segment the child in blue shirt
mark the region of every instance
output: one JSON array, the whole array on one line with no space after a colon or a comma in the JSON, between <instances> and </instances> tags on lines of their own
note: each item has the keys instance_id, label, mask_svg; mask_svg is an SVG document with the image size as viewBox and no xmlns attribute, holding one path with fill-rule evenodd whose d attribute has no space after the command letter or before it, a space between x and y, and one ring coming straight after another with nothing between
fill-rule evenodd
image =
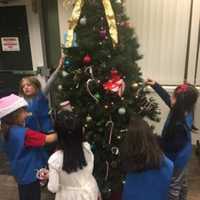
<instances>
[{"instance_id":1,"label":"child in blue shirt","mask_svg":"<svg viewBox=\"0 0 200 200\"><path fill-rule=\"evenodd\" d=\"M168 195L169 187L173 171L173 164L168 158L164 156L157 142L156 138L153 134L153 131L147 123L143 120L139 118L132 118L129 123L128 133L127 134L121 145L121 156L122 166L126 173L126 177L123 190L123 200L161 200L168 200Z\"/></svg>"},{"instance_id":2,"label":"child in blue shirt","mask_svg":"<svg viewBox=\"0 0 200 200\"><path fill-rule=\"evenodd\" d=\"M56 78L63 65L64 58L61 58L58 66L47 82L44 88L42 88L40 83L38 79L36 77L32 76L25 77L21 80L19 90L19 95L23 97L27 100L28 104L27 110L29 113L29 115L26 120L26 126L34 130L40 131L46 133L54 132L53 131L53 126L52 121L49 115L49 105L47 97L50 88L52 84Z\"/></svg>"},{"instance_id":3,"label":"child in blue shirt","mask_svg":"<svg viewBox=\"0 0 200 200\"><path fill-rule=\"evenodd\" d=\"M187 187L185 173L187 165L192 153L191 132L193 128L193 113L195 104L198 98L198 90L192 85L186 83L178 86L171 97L159 84L152 80L148 78L147 83L153 87L153 88L169 107L170 111L167 119L164 126L160 140L161 146L165 154L169 159L173 161L174 165L174 170L172 180L170 187L169 196L169 200L185 200L187 195Z\"/></svg>"},{"instance_id":4,"label":"child in blue shirt","mask_svg":"<svg viewBox=\"0 0 200 200\"><path fill-rule=\"evenodd\" d=\"M47 163L47 159L43 153L43 147L45 144L55 142L58 136L54 133L47 135L24 127L25 121L27 114L26 108L28 104L23 98L13 94L0 99L0 110L1 128L1 132L3 136L4 140L4 148L8 157L9 163L10 161L11 171L15 178L18 184L19 196L19 200L40 200L40 185L39 181L36 176L38 170L44 167Z\"/></svg>"}]
</instances>

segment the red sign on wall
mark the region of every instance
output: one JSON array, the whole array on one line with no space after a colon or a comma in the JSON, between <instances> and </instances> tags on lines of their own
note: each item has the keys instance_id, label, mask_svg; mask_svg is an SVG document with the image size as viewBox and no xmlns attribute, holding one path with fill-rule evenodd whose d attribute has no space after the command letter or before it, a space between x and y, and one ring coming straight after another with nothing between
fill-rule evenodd
<instances>
[{"instance_id":1,"label":"red sign on wall","mask_svg":"<svg viewBox=\"0 0 200 200\"><path fill-rule=\"evenodd\" d=\"M1 40L2 51L20 51L19 38L17 37L2 37Z\"/></svg>"}]
</instances>

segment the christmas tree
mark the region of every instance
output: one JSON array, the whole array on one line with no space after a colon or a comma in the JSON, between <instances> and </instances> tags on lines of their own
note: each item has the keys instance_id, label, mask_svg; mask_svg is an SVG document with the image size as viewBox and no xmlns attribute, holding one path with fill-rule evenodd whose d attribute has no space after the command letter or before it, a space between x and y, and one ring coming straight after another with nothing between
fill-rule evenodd
<instances>
[{"instance_id":1,"label":"christmas tree","mask_svg":"<svg viewBox=\"0 0 200 200\"><path fill-rule=\"evenodd\" d=\"M123 3L119 0L74 0L72 16L69 22L69 29L66 35L66 43L63 50L66 55L64 69L58 82L57 89L57 96L58 102L66 100L70 101L74 111L80 115L86 130L85 134L86 138L90 143L95 157L95 168L94 173L105 200L111 193L120 189L123 183L123 174L120 167L120 144L126 134L129 120L132 115L139 115L143 117L147 117L153 120L157 120L157 105L152 98L148 97L146 88L141 75L142 75L136 61L142 57L138 52L139 45L133 29L130 25L123 8Z\"/></svg>"}]
</instances>

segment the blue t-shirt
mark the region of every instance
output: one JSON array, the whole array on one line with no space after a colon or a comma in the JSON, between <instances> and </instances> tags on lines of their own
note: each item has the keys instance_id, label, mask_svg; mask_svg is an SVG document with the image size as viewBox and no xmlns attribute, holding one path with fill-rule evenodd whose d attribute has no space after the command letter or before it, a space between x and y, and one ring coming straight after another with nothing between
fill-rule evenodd
<instances>
[{"instance_id":1,"label":"blue t-shirt","mask_svg":"<svg viewBox=\"0 0 200 200\"><path fill-rule=\"evenodd\" d=\"M31 116L27 117L26 122L26 127L28 127L31 129L47 133L53 131L53 125L50 117L48 113L49 109L48 102L48 100L40 90L35 97L34 97L30 100L28 100L28 106L27 111L31 113Z\"/></svg>"},{"instance_id":2,"label":"blue t-shirt","mask_svg":"<svg viewBox=\"0 0 200 200\"><path fill-rule=\"evenodd\" d=\"M44 151L43 147L33 148L28 148L24 146L25 134L27 129L23 127L18 126L14 126L9 129L9 134L8 141L5 141L5 150L7 154L11 167L11 171L14 176L19 184L29 184L36 181L37 180L36 176L37 170L41 168L46 166L48 158L46 153Z\"/></svg>"},{"instance_id":3,"label":"blue t-shirt","mask_svg":"<svg viewBox=\"0 0 200 200\"><path fill-rule=\"evenodd\" d=\"M172 160L174 164L174 168L182 170L187 164L192 154L191 133L193 121L193 117L192 113L188 113L183 121L177 121L174 130L173 134L167 134L167 128L171 122L171 113L169 113L168 117L165 123L160 141L160 142L162 149L167 157L171 160ZM156 83L153 87L154 89L167 105L171 108L170 97L166 90L163 89L160 85Z\"/></svg>"},{"instance_id":4,"label":"blue t-shirt","mask_svg":"<svg viewBox=\"0 0 200 200\"><path fill-rule=\"evenodd\" d=\"M166 157L164 157L163 162L160 169L152 170L147 170L143 172L132 172L127 174L123 190L123 200L167 200L168 198L169 184L170 186L171 179L173 172L173 163Z\"/></svg>"}]
</instances>

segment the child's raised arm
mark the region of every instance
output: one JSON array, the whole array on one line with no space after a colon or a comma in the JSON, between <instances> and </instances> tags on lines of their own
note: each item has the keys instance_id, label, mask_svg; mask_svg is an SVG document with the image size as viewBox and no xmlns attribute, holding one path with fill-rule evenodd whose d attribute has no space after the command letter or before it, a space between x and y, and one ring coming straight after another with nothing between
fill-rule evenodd
<instances>
[{"instance_id":1,"label":"child's raised arm","mask_svg":"<svg viewBox=\"0 0 200 200\"><path fill-rule=\"evenodd\" d=\"M147 79L145 82L146 84L151 86L162 99L169 107L171 107L171 103L170 96L166 90L159 85L156 81L151 79Z\"/></svg>"},{"instance_id":2,"label":"child's raised arm","mask_svg":"<svg viewBox=\"0 0 200 200\"><path fill-rule=\"evenodd\" d=\"M44 88L43 87L42 91L45 96L48 95L50 89L52 85L57 77L59 72L63 67L64 61L64 57L61 57L59 61L59 63L56 69L51 75L49 79L48 79L46 84Z\"/></svg>"}]
</instances>

